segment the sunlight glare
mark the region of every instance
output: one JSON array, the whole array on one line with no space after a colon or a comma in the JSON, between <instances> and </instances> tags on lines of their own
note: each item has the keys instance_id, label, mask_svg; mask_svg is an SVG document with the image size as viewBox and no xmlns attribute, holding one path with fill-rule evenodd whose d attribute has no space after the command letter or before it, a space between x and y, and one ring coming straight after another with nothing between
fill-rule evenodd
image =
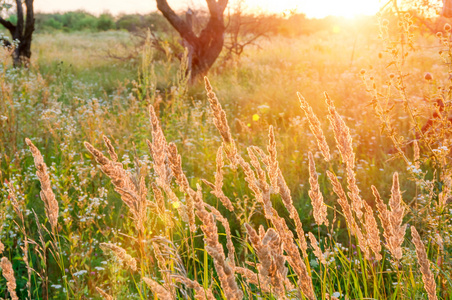
<instances>
[{"instance_id":1,"label":"sunlight glare","mask_svg":"<svg viewBox=\"0 0 452 300\"><path fill-rule=\"evenodd\" d=\"M348 17L353 17L359 15L373 15L378 11L382 3L380 0L344 0L340 1L336 0L321 0L311 1L307 0L303 1L299 0L246 0L245 2L248 8L253 10L274 13L281 13L290 11L294 11L298 13L304 13L311 18L322 18L330 15Z\"/></svg>"}]
</instances>

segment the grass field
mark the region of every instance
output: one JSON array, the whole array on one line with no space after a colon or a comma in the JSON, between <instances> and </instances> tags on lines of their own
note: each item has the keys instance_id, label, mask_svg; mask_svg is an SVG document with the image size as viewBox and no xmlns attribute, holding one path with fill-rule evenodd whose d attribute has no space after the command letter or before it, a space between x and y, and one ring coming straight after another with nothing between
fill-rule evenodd
<instances>
[{"instance_id":1,"label":"grass field","mask_svg":"<svg viewBox=\"0 0 452 300\"><path fill-rule=\"evenodd\" d=\"M394 21L372 19L357 25L345 23L312 35L289 38L277 36L261 40L233 62L218 62L207 76L215 96L203 80L189 86L183 67L170 51L161 53L126 32L36 34L33 43L32 67L28 70L13 69L8 51L3 48L0 69L0 246L1 260L0 297L26 299L348 299L452 299L452 215L451 124L449 117L452 106L452 54L450 26L436 36L414 29L410 15ZM111 58L136 53L135 58Z\"/></svg>"}]
</instances>

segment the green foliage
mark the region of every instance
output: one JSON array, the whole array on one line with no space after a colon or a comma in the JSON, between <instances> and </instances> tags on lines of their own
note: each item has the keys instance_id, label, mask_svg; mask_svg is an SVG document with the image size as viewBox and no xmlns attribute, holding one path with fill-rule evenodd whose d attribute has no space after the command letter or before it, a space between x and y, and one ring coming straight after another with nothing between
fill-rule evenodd
<instances>
[{"instance_id":1,"label":"green foliage","mask_svg":"<svg viewBox=\"0 0 452 300\"><path fill-rule=\"evenodd\" d=\"M173 33L174 31L171 26L161 14L155 12L147 15L140 15L136 14L132 15L122 15L115 17L108 13L103 13L97 17L89 13L82 11L71 11L73 12L57 13L50 14L38 13L35 15L36 19L36 26L37 32L43 33L46 32L52 32L56 30L61 30L65 32L86 31L97 32L97 31L120 30L124 30L132 32L139 31L143 31L150 27L154 31L169 33ZM14 19L14 14L9 17Z\"/></svg>"},{"instance_id":2,"label":"green foliage","mask_svg":"<svg viewBox=\"0 0 452 300\"><path fill-rule=\"evenodd\" d=\"M105 31L109 30L117 28L116 27L116 23L115 25L114 19L111 14L101 14L98 19L97 22L97 29L101 31Z\"/></svg>"}]
</instances>

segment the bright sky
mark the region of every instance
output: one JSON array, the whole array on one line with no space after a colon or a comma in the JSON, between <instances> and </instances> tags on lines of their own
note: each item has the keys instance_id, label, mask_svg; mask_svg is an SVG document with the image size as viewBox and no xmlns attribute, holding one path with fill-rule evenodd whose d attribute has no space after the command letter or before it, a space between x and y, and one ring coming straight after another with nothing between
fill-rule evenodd
<instances>
[{"instance_id":1,"label":"bright sky","mask_svg":"<svg viewBox=\"0 0 452 300\"><path fill-rule=\"evenodd\" d=\"M379 8L386 0L244 0L245 7L251 10L257 10L267 12L274 12L278 13L295 9L298 12L303 12L309 17L320 18L331 15L350 17L362 14L367 15L375 14ZM155 0L54 0L34 0L35 10L41 12L61 12L81 9L96 14L102 13L107 11L115 15L122 13L147 13L156 10ZM205 1L201 0L168 0L168 3L176 10L185 9L189 6L194 7L201 5L205 6ZM237 0L230 0L231 5Z\"/></svg>"}]
</instances>

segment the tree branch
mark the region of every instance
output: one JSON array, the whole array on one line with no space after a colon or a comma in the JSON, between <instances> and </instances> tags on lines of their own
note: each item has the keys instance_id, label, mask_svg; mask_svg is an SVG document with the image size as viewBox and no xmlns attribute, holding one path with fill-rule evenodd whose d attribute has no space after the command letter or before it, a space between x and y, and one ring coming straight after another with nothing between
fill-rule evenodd
<instances>
[{"instance_id":1,"label":"tree branch","mask_svg":"<svg viewBox=\"0 0 452 300\"><path fill-rule=\"evenodd\" d=\"M16 0L17 17L16 34L16 38L20 40L21 40L23 35L24 21L23 9L21 0Z\"/></svg>"},{"instance_id":2,"label":"tree branch","mask_svg":"<svg viewBox=\"0 0 452 300\"><path fill-rule=\"evenodd\" d=\"M179 33L183 39L187 40L190 43L196 43L198 39L192 30L185 21L180 18L172 9L168 4L166 0L156 0L157 4L157 8L161 11L164 16Z\"/></svg>"},{"instance_id":3,"label":"tree branch","mask_svg":"<svg viewBox=\"0 0 452 300\"><path fill-rule=\"evenodd\" d=\"M229 0L217 0L219 1L213 0L206 0L208 6L209 12L210 12L212 17L215 17L222 16L227 5L228 1Z\"/></svg>"},{"instance_id":4,"label":"tree branch","mask_svg":"<svg viewBox=\"0 0 452 300\"><path fill-rule=\"evenodd\" d=\"M12 36L16 28L16 26L12 23L11 22L4 19L0 17L0 24L4 26L4 27L9 30Z\"/></svg>"},{"instance_id":5,"label":"tree branch","mask_svg":"<svg viewBox=\"0 0 452 300\"><path fill-rule=\"evenodd\" d=\"M228 1L229 0L218 0L218 4L222 13L223 13L226 7L227 7Z\"/></svg>"},{"instance_id":6,"label":"tree branch","mask_svg":"<svg viewBox=\"0 0 452 300\"><path fill-rule=\"evenodd\" d=\"M26 13L25 28L24 37L27 37L31 36L34 31L34 25L35 21L34 14L33 1L35 0L27 0L25 1L26 9Z\"/></svg>"}]
</instances>

